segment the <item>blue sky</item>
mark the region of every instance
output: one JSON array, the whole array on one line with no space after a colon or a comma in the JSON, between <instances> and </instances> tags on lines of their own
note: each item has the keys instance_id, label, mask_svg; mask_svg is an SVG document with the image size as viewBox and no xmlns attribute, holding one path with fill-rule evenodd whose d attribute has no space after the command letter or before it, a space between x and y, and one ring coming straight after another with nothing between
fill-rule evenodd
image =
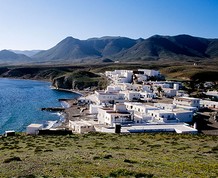
<instances>
[{"instance_id":1,"label":"blue sky","mask_svg":"<svg viewBox=\"0 0 218 178\"><path fill-rule=\"evenodd\" d=\"M60 41L68 36L72 36L79 39L86 39L94 37L111 36L124 36L136 39L139 38L147 38L155 34L171 36L181 34L187 34L195 36L213 38L218 38L218 0L0 0L0 50L5 49L31 50L32 49L47 49L52 47Z\"/></svg>"}]
</instances>

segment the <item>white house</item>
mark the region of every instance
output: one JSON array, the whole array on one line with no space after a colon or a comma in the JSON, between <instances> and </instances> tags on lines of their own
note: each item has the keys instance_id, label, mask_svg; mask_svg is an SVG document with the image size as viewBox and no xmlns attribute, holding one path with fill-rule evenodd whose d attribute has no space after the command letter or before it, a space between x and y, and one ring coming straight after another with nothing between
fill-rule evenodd
<instances>
[{"instance_id":1,"label":"white house","mask_svg":"<svg viewBox=\"0 0 218 178\"><path fill-rule=\"evenodd\" d=\"M152 92L151 88L152 89L151 85L142 85L141 87L141 91L146 92L144 91L151 93Z\"/></svg>"},{"instance_id":2,"label":"white house","mask_svg":"<svg viewBox=\"0 0 218 178\"><path fill-rule=\"evenodd\" d=\"M207 108L214 109L218 109L218 102L206 100L200 100L200 104L201 108Z\"/></svg>"},{"instance_id":3,"label":"white house","mask_svg":"<svg viewBox=\"0 0 218 178\"><path fill-rule=\"evenodd\" d=\"M124 91L128 90L131 91L139 91L141 89L141 85L137 84L123 83L118 85L121 85L121 90Z\"/></svg>"},{"instance_id":4,"label":"white house","mask_svg":"<svg viewBox=\"0 0 218 178\"><path fill-rule=\"evenodd\" d=\"M191 111L184 110L178 109L174 109L173 111L175 119L179 122L192 122L193 118L193 112Z\"/></svg>"},{"instance_id":5,"label":"white house","mask_svg":"<svg viewBox=\"0 0 218 178\"><path fill-rule=\"evenodd\" d=\"M124 94L124 96L125 100L132 101L136 101L140 99L140 92L134 91L121 91L118 93Z\"/></svg>"},{"instance_id":6,"label":"white house","mask_svg":"<svg viewBox=\"0 0 218 178\"><path fill-rule=\"evenodd\" d=\"M114 92L118 92L122 90L121 86L117 85L110 85L108 86L107 87L106 91L107 93Z\"/></svg>"},{"instance_id":7,"label":"white house","mask_svg":"<svg viewBox=\"0 0 218 178\"><path fill-rule=\"evenodd\" d=\"M178 105L185 106L196 107L198 110L200 107L200 100L199 98L185 97L175 97L173 103L173 104Z\"/></svg>"},{"instance_id":8,"label":"white house","mask_svg":"<svg viewBox=\"0 0 218 178\"><path fill-rule=\"evenodd\" d=\"M134 102L124 102L124 104L125 104L128 111L132 111L137 112L144 114L147 114L149 110L158 110L158 108L153 106L142 104L144 103Z\"/></svg>"},{"instance_id":9,"label":"white house","mask_svg":"<svg viewBox=\"0 0 218 178\"><path fill-rule=\"evenodd\" d=\"M98 123L97 122L91 121L79 120L81 121L73 121L69 120L69 128L73 131L79 133L86 133L88 132L95 131L94 125Z\"/></svg>"},{"instance_id":10,"label":"white house","mask_svg":"<svg viewBox=\"0 0 218 178\"><path fill-rule=\"evenodd\" d=\"M132 82L133 72L134 71L128 70L116 70L114 71L107 71L106 70L105 75L110 78L116 83L130 83Z\"/></svg>"},{"instance_id":11,"label":"white house","mask_svg":"<svg viewBox=\"0 0 218 178\"><path fill-rule=\"evenodd\" d=\"M163 92L164 92L164 96L167 97L171 98L176 96L177 94L177 90L169 88L162 88Z\"/></svg>"},{"instance_id":12,"label":"white house","mask_svg":"<svg viewBox=\"0 0 218 178\"><path fill-rule=\"evenodd\" d=\"M124 102L124 94L115 92L114 93L110 93L98 91L95 91L96 101L98 105L105 103L107 104L109 103L113 104L114 103Z\"/></svg>"},{"instance_id":13,"label":"white house","mask_svg":"<svg viewBox=\"0 0 218 178\"><path fill-rule=\"evenodd\" d=\"M177 122L174 116L174 113L172 111L162 110L149 110L148 113L151 117L152 116L154 121L169 123L173 122Z\"/></svg>"},{"instance_id":14,"label":"white house","mask_svg":"<svg viewBox=\"0 0 218 178\"><path fill-rule=\"evenodd\" d=\"M127 111L126 112L125 106L121 105L115 105L115 107L113 108L107 109L109 108L99 108L97 117L98 119L98 123L101 124L111 126L115 126L117 123L122 124L126 124L133 123L134 121L133 114Z\"/></svg>"},{"instance_id":15,"label":"white house","mask_svg":"<svg viewBox=\"0 0 218 178\"><path fill-rule=\"evenodd\" d=\"M103 106L102 105L90 104L89 107L89 113L92 114L97 114L98 112L98 108L102 108Z\"/></svg>"},{"instance_id":16,"label":"white house","mask_svg":"<svg viewBox=\"0 0 218 178\"><path fill-rule=\"evenodd\" d=\"M147 76L143 74L135 74L137 81L140 82L147 81L148 80L148 76Z\"/></svg>"},{"instance_id":17,"label":"white house","mask_svg":"<svg viewBox=\"0 0 218 178\"><path fill-rule=\"evenodd\" d=\"M156 98L156 95L154 93L144 92L140 92L140 100L148 101L152 101L152 99Z\"/></svg>"},{"instance_id":18,"label":"white house","mask_svg":"<svg viewBox=\"0 0 218 178\"><path fill-rule=\"evenodd\" d=\"M154 106L160 109L164 110L173 111L173 109L177 108L175 107L177 106L173 104L161 103L154 103Z\"/></svg>"},{"instance_id":19,"label":"white house","mask_svg":"<svg viewBox=\"0 0 218 178\"><path fill-rule=\"evenodd\" d=\"M163 82L157 82L152 85L156 88L161 87L162 89L166 88L170 88L170 84Z\"/></svg>"},{"instance_id":20,"label":"white house","mask_svg":"<svg viewBox=\"0 0 218 178\"><path fill-rule=\"evenodd\" d=\"M194 113L199 110L197 109L199 108L189 106L177 105L175 106L179 109L182 109L188 111L190 111Z\"/></svg>"},{"instance_id":21,"label":"white house","mask_svg":"<svg viewBox=\"0 0 218 178\"><path fill-rule=\"evenodd\" d=\"M125 104L128 111L133 112L134 112L134 119L135 123L139 123L148 122L152 121L152 117L148 115L148 111L151 110L157 110L159 109L153 106L147 105L146 105L142 103L134 102L126 102L123 104Z\"/></svg>"},{"instance_id":22,"label":"white house","mask_svg":"<svg viewBox=\"0 0 218 178\"><path fill-rule=\"evenodd\" d=\"M213 98L218 99L218 91L208 91L205 93L208 97L209 96Z\"/></svg>"},{"instance_id":23,"label":"white house","mask_svg":"<svg viewBox=\"0 0 218 178\"><path fill-rule=\"evenodd\" d=\"M148 76L150 77L154 76L152 77L156 77L160 76L160 72L155 70L143 69L139 69L137 70L143 73L143 74Z\"/></svg>"},{"instance_id":24,"label":"white house","mask_svg":"<svg viewBox=\"0 0 218 178\"><path fill-rule=\"evenodd\" d=\"M180 84L178 83L174 83L173 85L173 89L178 90L179 90L180 86Z\"/></svg>"},{"instance_id":25,"label":"white house","mask_svg":"<svg viewBox=\"0 0 218 178\"><path fill-rule=\"evenodd\" d=\"M43 128L43 125L41 124L31 124L29 125L28 125L26 129L26 133L32 135L36 135L40 132L38 131Z\"/></svg>"}]
</instances>

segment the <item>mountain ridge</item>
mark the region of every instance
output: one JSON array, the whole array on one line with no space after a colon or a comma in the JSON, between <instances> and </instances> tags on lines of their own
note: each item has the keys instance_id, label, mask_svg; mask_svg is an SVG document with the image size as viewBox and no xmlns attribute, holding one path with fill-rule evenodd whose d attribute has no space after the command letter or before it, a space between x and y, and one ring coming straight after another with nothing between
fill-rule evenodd
<instances>
[{"instance_id":1,"label":"mountain ridge","mask_svg":"<svg viewBox=\"0 0 218 178\"><path fill-rule=\"evenodd\" d=\"M90 38L86 40L82 40L74 38L70 36L67 37L58 43L53 47L47 50L40 51L34 55L30 58L26 56L19 56L13 58L13 60L9 60L9 62L17 62L16 61L22 62L23 57L23 62L42 63L50 62L51 63L82 63L86 62L86 63L114 61L129 62L152 61L163 60L178 61L195 61L213 59L218 60L218 38L209 38L195 37L190 35L182 34L180 35L172 36L154 35L146 39L141 38L137 39L132 39L127 37L113 36L105 36L98 38ZM1 57L1 50L0 53L0 62L8 61L9 57L5 56Z\"/></svg>"},{"instance_id":2,"label":"mountain ridge","mask_svg":"<svg viewBox=\"0 0 218 178\"><path fill-rule=\"evenodd\" d=\"M31 61L31 58L23 54L18 54L13 52L9 50L1 50L0 53L0 62L5 62L6 64L9 63L21 63L25 62L26 63Z\"/></svg>"},{"instance_id":3,"label":"mountain ridge","mask_svg":"<svg viewBox=\"0 0 218 178\"><path fill-rule=\"evenodd\" d=\"M49 60L67 60L74 61L78 60L85 61L94 60L98 61L99 59L106 58L113 60L128 61L132 61L136 60L140 61L147 60L158 60L162 59L177 60L185 60L193 58L195 60L202 60L207 58L211 58L218 57L218 39L211 39L189 36L191 35L181 34L183 35L172 36L168 36L154 35L149 38L145 39L133 39L125 37L112 37L106 36L98 38L90 38L86 40L81 40L68 37L63 40L55 46L47 51L43 51L40 55L37 54L32 57L36 59ZM61 56L56 50L56 54L51 50L55 48L61 50L65 48L70 50L65 52L64 56ZM64 42L65 46L59 46ZM50 54L54 57L49 58Z\"/></svg>"}]
</instances>

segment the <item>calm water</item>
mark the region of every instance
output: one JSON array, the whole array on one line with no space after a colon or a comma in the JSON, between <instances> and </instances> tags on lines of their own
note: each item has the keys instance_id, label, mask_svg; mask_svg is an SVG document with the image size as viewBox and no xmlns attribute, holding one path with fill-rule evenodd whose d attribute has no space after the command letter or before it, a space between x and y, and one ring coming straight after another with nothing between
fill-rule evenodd
<instances>
[{"instance_id":1,"label":"calm water","mask_svg":"<svg viewBox=\"0 0 218 178\"><path fill-rule=\"evenodd\" d=\"M58 98L74 98L79 96L73 93L53 90L50 89L50 83L37 81L27 80L2 79L1 79L0 80L0 135L6 130L25 131L27 125L34 123L44 123L49 120L57 120L60 118L57 114L39 110L43 107L60 107L62 103L58 102Z\"/></svg>"}]
</instances>

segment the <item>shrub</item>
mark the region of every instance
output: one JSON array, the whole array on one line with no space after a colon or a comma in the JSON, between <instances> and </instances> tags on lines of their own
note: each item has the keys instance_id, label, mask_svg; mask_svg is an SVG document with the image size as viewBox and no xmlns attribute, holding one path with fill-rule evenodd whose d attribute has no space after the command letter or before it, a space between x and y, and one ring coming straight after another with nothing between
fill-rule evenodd
<instances>
[{"instance_id":1,"label":"shrub","mask_svg":"<svg viewBox=\"0 0 218 178\"><path fill-rule=\"evenodd\" d=\"M137 161L126 159L124 159L124 162L129 163L133 163L131 164L136 163L137 163Z\"/></svg>"},{"instance_id":2,"label":"shrub","mask_svg":"<svg viewBox=\"0 0 218 178\"><path fill-rule=\"evenodd\" d=\"M112 177L128 176L129 176L133 177L132 176L137 178L141 177L148 178L152 178L153 176L153 174L139 173L132 171L131 171L124 169L119 169L115 171L112 171L109 176Z\"/></svg>"},{"instance_id":3,"label":"shrub","mask_svg":"<svg viewBox=\"0 0 218 178\"><path fill-rule=\"evenodd\" d=\"M20 157L16 157L16 156L11 158L5 159L3 163L9 163L13 161L22 161Z\"/></svg>"},{"instance_id":4,"label":"shrub","mask_svg":"<svg viewBox=\"0 0 218 178\"><path fill-rule=\"evenodd\" d=\"M102 158L108 159L112 158L112 155L106 155Z\"/></svg>"}]
</instances>

